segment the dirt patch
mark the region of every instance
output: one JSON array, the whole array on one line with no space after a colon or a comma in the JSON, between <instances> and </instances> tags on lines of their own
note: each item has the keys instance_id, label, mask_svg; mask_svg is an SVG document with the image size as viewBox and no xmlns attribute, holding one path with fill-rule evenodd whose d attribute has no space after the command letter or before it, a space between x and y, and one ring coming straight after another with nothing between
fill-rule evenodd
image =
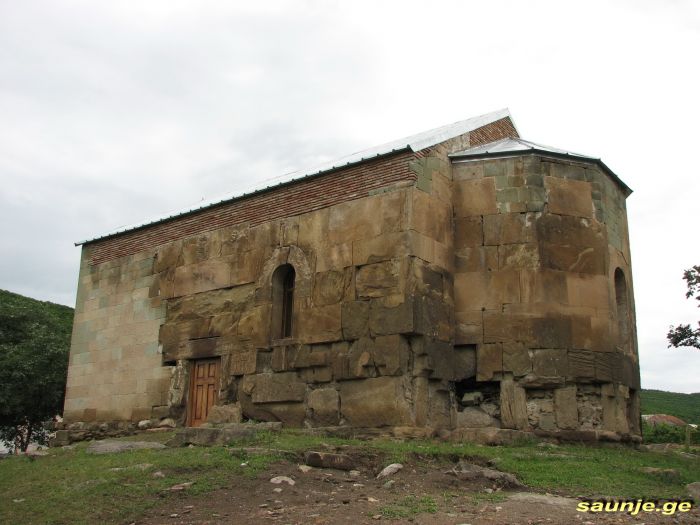
<instances>
[{"instance_id":1,"label":"dirt patch","mask_svg":"<svg viewBox=\"0 0 700 525\"><path fill-rule=\"evenodd\" d=\"M447 473L455 464L429 458L405 463L402 469L388 478L375 479L387 459L379 455L355 455L358 466L354 472L317 468L303 472L295 461L281 461L255 476L232 476L229 487L201 496L193 496L184 491L164 495L163 504L147 513L137 524L201 525L208 524L250 524L271 523L303 525L356 525L383 522L440 525L545 524L549 525L642 523L651 524L688 524L700 522L698 509L672 517L646 513L635 517L624 514L593 515L576 512L577 499L524 494L520 491L501 490L495 483L485 479L463 480ZM284 476L294 480L294 485L270 483L270 478ZM356 451L344 448L343 453L350 454Z\"/></svg>"}]
</instances>

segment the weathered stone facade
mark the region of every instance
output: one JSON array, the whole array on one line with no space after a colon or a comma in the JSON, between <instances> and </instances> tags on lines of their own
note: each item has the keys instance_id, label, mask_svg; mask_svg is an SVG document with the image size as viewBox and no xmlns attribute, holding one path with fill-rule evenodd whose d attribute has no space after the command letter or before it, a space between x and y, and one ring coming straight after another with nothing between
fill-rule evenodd
<instances>
[{"instance_id":1,"label":"weathered stone facade","mask_svg":"<svg viewBox=\"0 0 700 525\"><path fill-rule=\"evenodd\" d=\"M507 116L438 141L418 151L391 152L194 213L84 244L65 410L68 421L103 421L172 418L186 424L193 361L205 358L220 358L216 405L234 405L228 415L306 427L427 427L446 430L491 427L532 431L541 435L639 435L639 381L625 200L630 191L601 162L534 149L498 156L469 154L475 146L518 134ZM274 273L286 264L295 270L290 336L280 337Z\"/></svg>"}]
</instances>

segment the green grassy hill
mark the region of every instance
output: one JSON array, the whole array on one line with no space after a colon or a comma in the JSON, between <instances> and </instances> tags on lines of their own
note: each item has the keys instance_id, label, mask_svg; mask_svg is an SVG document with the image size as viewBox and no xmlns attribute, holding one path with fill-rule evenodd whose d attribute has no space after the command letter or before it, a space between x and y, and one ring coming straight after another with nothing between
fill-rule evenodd
<instances>
[{"instance_id":1,"label":"green grassy hill","mask_svg":"<svg viewBox=\"0 0 700 525\"><path fill-rule=\"evenodd\" d=\"M685 394L654 390L642 390L641 395L641 406L642 414L669 414L680 418L688 423L700 424L700 393Z\"/></svg>"},{"instance_id":2,"label":"green grassy hill","mask_svg":"<svg viewBox=\"0 0 700 525\"><path fill-rule=\"evenodd\" d=\"M74 309L66 306L33 299L4 290L0 290L0 345L14 344L24 339L38 336L45 332L65 342L69 347L72 328Z\"/></svg>"},{"instance_id":3,"label":"green grassy hill","mask_svg":"<svg viewBox=\"0 0 700 525\"><path fill-rule=\"evenodd\" d=\"M41 424L62 411L70 346L73 316L73 308L32 299L0 289L0 442L9 447L25 450L31 441L43 442L45 434Z\"/></svg>"}]
</instances>

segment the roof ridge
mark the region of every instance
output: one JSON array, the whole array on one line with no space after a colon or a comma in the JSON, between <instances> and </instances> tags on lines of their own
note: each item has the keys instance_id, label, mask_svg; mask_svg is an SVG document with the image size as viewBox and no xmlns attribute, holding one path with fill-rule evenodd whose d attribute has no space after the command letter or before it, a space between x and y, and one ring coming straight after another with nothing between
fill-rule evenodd
<instances>
[{"instance_id":1,"label":"roof ridge","mask_svg":"<svg viewBox=\"0 0 700 525\"><path fill-rule=\"evenodd\" d=\"M449 154L450 158L458 161L467 162L471 160L478 160L509 157L533 153L562 159L583 161L595 163L599 166L630 195L632 191L600 158L548 146L530 141L521 137L507 137Z\"/></svg>"},{"instance_id":2,"label":"roof ridge","mask_svg":"<svg viewBox=\"0 0 700 525\"><path fill-rule=\"evenodd\" d=\"M108 233L100 235L75 243L80 245L140 228L194 212L299 180L320 175L327 172L346 167L408 149L417 152L507 117L512 119L508 107L435 128L372 147L326 162L278 176L258 181L242 189L194 204L155 218L114 229Z\"/></svg>"}]
</instances>

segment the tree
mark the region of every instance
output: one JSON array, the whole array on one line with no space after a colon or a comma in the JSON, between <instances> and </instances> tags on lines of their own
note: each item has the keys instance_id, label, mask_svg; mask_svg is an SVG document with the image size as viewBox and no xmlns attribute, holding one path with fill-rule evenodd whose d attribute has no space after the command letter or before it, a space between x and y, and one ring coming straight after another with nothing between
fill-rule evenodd
<instances>
[{"instance_id":1,"label":"tree","mask_svg":"<svg viewBox=\"0 0 700 525\"><path fill-rule=\"evenodd\" d=\"M65 389L72 316L72 309L58 305L36 301L0 290L0 440L13 449L25 452L31 442L45 443L47 434L43 424L62 411Z\"/></svg>"},{"instance_id":2,"label":"tree","mask_svg":"<svg viewBox=\"0 0 700 525\"><path fill-rule=\"evenodd\" d=\"M700 349L700 321L697 329L693 330L689 324L681 324L675 327L670 326L667 336L669 343L668 347L692 347ZM689 269L684 271L683 279L686 281L687 287L686 298L694 297L696 301L700 302L700 265L696 265Z\"/></svg>"}]
</instances>

